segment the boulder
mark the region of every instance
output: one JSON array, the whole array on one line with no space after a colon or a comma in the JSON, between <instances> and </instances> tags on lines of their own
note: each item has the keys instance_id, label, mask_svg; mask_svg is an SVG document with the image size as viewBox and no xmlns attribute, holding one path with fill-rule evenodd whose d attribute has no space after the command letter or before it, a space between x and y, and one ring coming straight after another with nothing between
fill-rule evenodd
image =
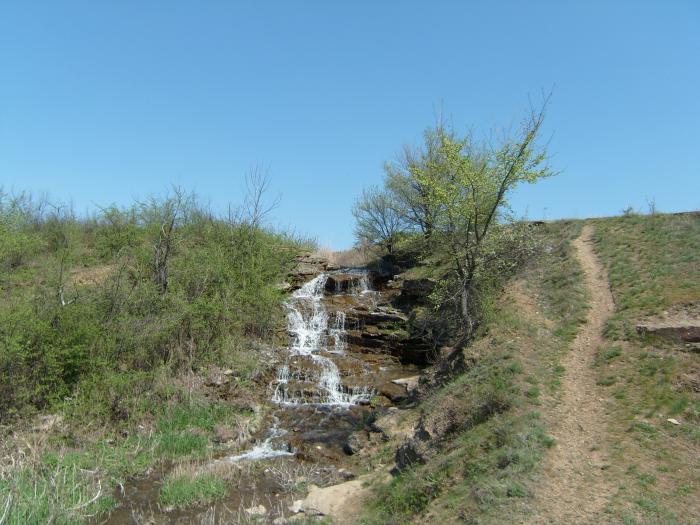
<instances>
[{"instance_id":1,"label":"boulder","mask_svg":"<svg viewBox=\"0 0 700 525\"><path fill-rule=\"evenodd\" d=\"M322 488L314 485L309 485L309 494L301 503L302 512L309 516L329 516L333 518L333 522L342 525L354 523L363 507L362 503L371 492L366 475L357 479Z\"/></svg>"}]
</instances>

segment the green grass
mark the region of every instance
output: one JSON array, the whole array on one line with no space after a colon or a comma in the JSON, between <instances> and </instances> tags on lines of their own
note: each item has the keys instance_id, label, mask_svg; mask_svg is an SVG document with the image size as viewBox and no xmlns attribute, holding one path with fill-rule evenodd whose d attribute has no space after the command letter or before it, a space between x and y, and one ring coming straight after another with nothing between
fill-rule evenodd
<instances>
[{"instance_id":1,"label":"green grass","mask_svg":"<svg viewBox=\"0 0 700 525\"><path fill-rule=\"evenodd\" d=\"M160 499L162 504L166 506L179 507L184 507L196 504L201 504L208 503L223 498L226 494L228 490L226 481L211 475L203 475L192 477L185 475L175 477L166 477L160 493Z\"/></svg>"},{"instance_id":2,"label":"green grass","mask_svg":"<svg viewBox=\"0 0 700 525\"><path fill-rule=\"evenodd\" d=\"M659 339L638 337L634 327L637 322L672 310L675 305L700 301L700 214L635 216L595 220L595 249L608 271L616 312L606 327L607 345L599 350L596 360L597 383L610 389L611 435L614 440L612 463L631 466L616 475L621 488L609 504L609 514L624 523L646 524L661 523L696 523L700 518L700 506L689 490L696 494L700 487L700 479L696 474L700 469L700 395L683 382L683 374L699 372L696 356L687 352L679 344ZM667 422L669 416L679 420L682 424L679 428Z\"/></svg>"},{"instance_id":3,"label":"green grass","mask_svg":"<svg viewBox=\"0 0 700 525\"><path fill-rule=\"evenodd\" d=\"M632 335L631 321L655 313L676 304L697 301L700 296L700 214L620 217L594 221L596 250L602 258L608 270L616 305L616 315L608 327L615 339Z\"/></svg>"},{"instance_id":4,"label":"green grass","mask_svg":"<svg viewBox=\"0 0 700 525\"><path fill-rule=\"evenodd\" d=\"M7 523L46 523L47 512L53 513L58 523L81 523L84 516L106 512L117 503L110 495L113 487L126 482L129 477L139 475L163 460L187 460L207 458L214 450L211 444L212 431L216 425L231 423L233 416L250 417L237 411L227 404L198 402L159 407L160 414L152 431L131 433L125 437L92 436L89 440L78 442L69 435L52 436L50 442L38 445L36 451L44 450L39 457L23 465L0 472L0 503L6 504L9 499L9 515L18 518ZM77 510L70 510L95 495L99 488L103 492L96 501ZM19 448L26 444L18 443Z\"/></svg>"},{"instance_id":5,"label":"green grass","mask_svg":"<svg viewBox=\"0 0 700 525\"><path fill-rule=\"evenodd\" d=\"M113 507L115 501L111 494L111 487L103 485L94 474L80 469L75 465L44 466L43 475L37 476L35 469L27 468L16 470L11 477L0 478L0 516L4 518L3 523L10 525L43 525L47 523L62 525L70 525L82 523L90 516L100 515Z\"/></svg>"}]
</instances>

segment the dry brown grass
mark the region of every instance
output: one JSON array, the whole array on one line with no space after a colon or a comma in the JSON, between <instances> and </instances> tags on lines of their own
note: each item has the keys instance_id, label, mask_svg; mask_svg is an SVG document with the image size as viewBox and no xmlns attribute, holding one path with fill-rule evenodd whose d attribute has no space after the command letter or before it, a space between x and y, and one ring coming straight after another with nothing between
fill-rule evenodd
<instances>
[{"instance_id":1,"label":"dry brown grass","mask_svg":"<svg viewBox=\"0 0 700 525\"><path fill-rule=\"evenodd\" d=\"M328 248L321 248L312 255L328 260L332 264L342 267L364 267L374 260L378 257L377 251L370 247L359 246L345 250L335 251Z\"/></svg>"}]
</instances>

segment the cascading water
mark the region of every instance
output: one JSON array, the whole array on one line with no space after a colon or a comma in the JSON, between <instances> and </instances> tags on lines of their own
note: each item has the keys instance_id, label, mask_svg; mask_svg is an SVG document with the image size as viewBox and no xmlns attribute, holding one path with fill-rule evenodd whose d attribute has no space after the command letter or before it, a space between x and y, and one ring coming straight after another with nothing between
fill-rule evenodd
<instances>
[{"instance_id":1,"label":"cascading water","mask_svg":"<svg viewBox=\"0 0 700 525\"><path fill-rule=\"evenodd\" d=\"M322 302L329 274L321 274L293 293L286 304L290 341L287 360L277 370L276 378L271 382L272 401L286 407L315 406L348 408L354 405L368 402L374 393L372 388L364 386L346 387L342 383L339 369L332 357L344 356L346 347L345 312L339 311L330 317ZM274 444L287 432L278 428L278 420L275 416L275 422L262 443L238 455L226 457L227 461L237 462L293 455L286 447ZM357 282L346 292L351 295L366 294L369 289L366 274L359 274Z\"/></svg>"},{"instance_id":2,"label":"cascading water","mask_svg":"<svg viewBox=\"0 0 700 525\"><path fill-rule=\"evenodd\" d=\"M345 312L339 311L335 314L333 322L329 330L329 333L333 340L333 353L339 354L343 354L347 345L346 341L345 324L346 316Z\"/></svg>"},{"instance_id":3,"label":"cascading water","mask_svg":"<svg viewBox=\"0 0 700 525\"><path fill-rule=\"evenodd\" d=\"M280 430L277 426L276 420L275 424L268 430L268 434L262 443L243 453L225 458L226 461L235 462L249 460L253 461L256 460L265 459L283 456L291 456L294 455L290 450L275 448L272 441L285 435L286 431Z\"/></svg>"},{"instance_id":4,"label":"cascading water","mask_svg":"<svg viewBox=\"0 0 700 525\"><path fill-rule=\"evenodd\" d=\"M313 365L310 370L299 370L291 371L289 360L278 369L277 377L272 386L272 402L285 405L297 405L316 404L330 406L348 406L368 402L374 392L368 387L357 387L348 388L343 386L338 368L331 355L343 355L346 347L345 336L345 312L337 312L329 324L329 316L322 303L322 300L329 274L321 274L294 292L286 305L288 310L288 328L291 338L289 349L290 357L299 356L298 363L308 362ZM358 279L358 286L347 291L351 294L364 293L369 289L366 274L361 273ZM300 385L296 392L289 385L294 381Z\"/></svg>"}]
</instances>

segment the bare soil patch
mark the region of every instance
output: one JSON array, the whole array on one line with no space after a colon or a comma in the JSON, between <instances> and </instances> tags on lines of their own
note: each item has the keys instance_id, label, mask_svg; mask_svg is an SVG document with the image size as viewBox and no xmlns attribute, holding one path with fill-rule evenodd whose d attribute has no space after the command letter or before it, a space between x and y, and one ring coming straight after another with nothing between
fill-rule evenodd
<instances>
[{"instance_id":1,"label":"bare soil patch","mask_svg":"<svg viewBox=\"0 0 700 525\"><path fill-rule=\"evenodd\" d=\"M603 398L604 394L596 384L596 374L592 368L597 350L603 343L602 332L605 322L614 313L614 304L606 275L593 250L591 240L592 226L586 225L580 237L573 242L577 256L584 271L590 306L585 323L572 344L571 350L563 359L562 363L566 370L563 378L561 401L554 409L551 419L553 425L551 433L556 441L555 446L545 461L542 479L535 489L534 505L535 514L527 521L532 524L561 523L600 523L605 521L604 507L615 489L606 472L606 430L608 425Z\"/></svg>"}]
</instances>

